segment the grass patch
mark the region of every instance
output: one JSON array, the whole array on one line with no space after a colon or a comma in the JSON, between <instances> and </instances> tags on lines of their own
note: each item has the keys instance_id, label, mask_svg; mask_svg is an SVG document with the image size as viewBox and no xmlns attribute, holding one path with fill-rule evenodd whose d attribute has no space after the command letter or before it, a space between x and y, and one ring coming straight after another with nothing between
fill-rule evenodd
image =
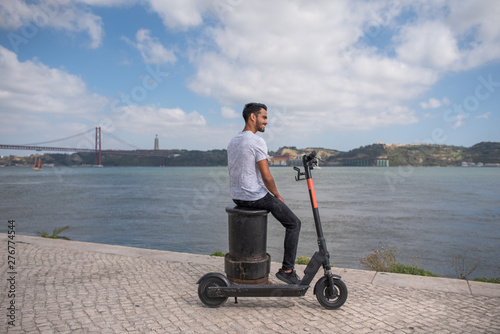
<instances>
[{"instance_id":1,"label":"grass patch","mask_svg":"<svg viewBox=\"0 0 500 334\"><path fill-rule=\"evenodd\" d=\"M52 235L50 235L46 232L45 231L39 232L37 232L37 234L44 238L60 239L69 240L71 240L67 237L58 235L63 231L70 228L68 227L70 226L65 226L61 228L54 228Z\"/></svg>"},{"instance_id":2,"label":"grass patch","mask_svg":"<svg viewBox=\"0 0 500 334\"><path fill-rule=\"evenodd\" d=\"M489 279L485 277L480 277L476 278L472 281L484 282L491 283L500 284L500 278L491 278Z\"/></svg>"},{"instance_id":3,"label":"grass patch","mask_svg":"<svg viewBox=\"0 0 500 334\"><path fill-rule=\"evenodd\" d=\"M423 276L438 277L438 275L419 267L415 264L416 265L407 265L400 263L398 263L392 267L390 272L392 273L396 273L414 275Z\"/></svg>"},{"instance_id":4,"label":"grass patch","mask_svg":"<svg viewBox=\"0 0 500 334\"><path fill-rule=\"evenodd\" d=\"M374 249L370 254L363 258L360 258L361 265L366 269L379 272L384 272L406 274L424 276L438 277L438 275L417 266L417 264L403 264L399 262L397 258L401 251L393 247L388 248L383 246L380 250Z\"/></svg>"},{"instance_id":5,"label":"grass patch","mask_svg":"<svg viewBox=\"0 0 500 334\"><path fill-rule=\"evenodd\" d=\"M213 253L209 254L211 256L222 257L226 256L224 255L226 254L221 251L214 251Z\"/></svg>"},{"instance_id":6,"label":"grass patch","mask_svg":"<svg viewBox=\"0 0 500 334\"><path fill-rule=\"evenodd\" d=\"M295 264L301 264L305 265L309 264L309 263L311 259L308 257L301 256L296 259Z\"/></svg>"}]
</instances>

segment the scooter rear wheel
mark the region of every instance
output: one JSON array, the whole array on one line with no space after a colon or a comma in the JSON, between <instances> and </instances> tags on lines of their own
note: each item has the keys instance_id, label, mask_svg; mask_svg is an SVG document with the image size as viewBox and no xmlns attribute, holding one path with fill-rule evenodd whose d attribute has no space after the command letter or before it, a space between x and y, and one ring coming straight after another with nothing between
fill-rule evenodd
<instances>
[{"instance_id":1,"label":"scooter rear wheel","mask_svg":"<svg viewBox=\"0 0 500 334\"><path fill-rule=\"evenodd\" d=\"M202 303L207 306L212 308L219 307L227 301L228 297L212 297L208 296L208 287L222 287L227 286L225 281L220 278L215 276L208 276L202 280L199 284L198 289L198 295Z\"/></svg>"},{"instance_id":2,"label":"scooter rear wheel","mask_svg":"<svg viewBox=\"0 0 500 334\"><path fill-rule=\"evenodd\" d=\"M336 309L342 306L345 302L347 298L348 292L347 288L344 282L340 280L334 280L334 293L332 294L329 288L330 283L327 277L323 277L316 283L315 290L316 298L320 304L324 307L328 309Z\"/></svg>"}]
</instances>

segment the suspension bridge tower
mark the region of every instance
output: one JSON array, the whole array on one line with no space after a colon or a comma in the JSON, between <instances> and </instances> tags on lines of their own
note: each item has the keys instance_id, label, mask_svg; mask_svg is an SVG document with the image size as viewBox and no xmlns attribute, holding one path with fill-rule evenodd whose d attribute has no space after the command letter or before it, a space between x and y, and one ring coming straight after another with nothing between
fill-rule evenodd
<instances>
[{"instance_id":1,"label":"suspension bridge tower","mask_svg":"<svg viewBox=\"0 0 500 334\"><path fill-rule=\"evenodd\" d=\"M95 142L95 166L100 167L102 167L101 156L101 127L96 127Z\"/></svg>"}]
</instances>

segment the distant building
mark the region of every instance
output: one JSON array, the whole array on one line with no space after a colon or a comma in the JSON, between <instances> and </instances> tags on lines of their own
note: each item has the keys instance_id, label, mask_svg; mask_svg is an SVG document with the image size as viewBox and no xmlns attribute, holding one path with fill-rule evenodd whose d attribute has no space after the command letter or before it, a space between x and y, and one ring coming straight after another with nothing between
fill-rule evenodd
<instances>
[{"instance_id":1,"label":"distant building","mask_svg":"<svg viewBox=\"0 0 500 334\"><path fill-rule=\"evenodd\" d=\"M368 159L344 159L340 162L342 162L342 166L358 166L362 167L364 166L369 167L367 166L374 167L388 167L390 166L389 159L387 158L370 158Z\"/></svg>"},{"instance_id":2,"label":"distant building","mask_svg":"<svg viewBox=\"0 0 500 334\"><path fill-rule=\"evenodd\" d=\"M154 150L159 150L159 141L158 136L157 134L154 142Z\"/></svg>"},{"instance_id":3,"label":"distant building","mask_svg":"<svg viewBox=\"0 0 500 334\"><path fill-rule=\"evenodd\" d=\"M290 158L289 154L284 156L273 156L271 160L273 161L271 161L273 165L287 165L287 162Z\"/></svg>"}]
</instances>

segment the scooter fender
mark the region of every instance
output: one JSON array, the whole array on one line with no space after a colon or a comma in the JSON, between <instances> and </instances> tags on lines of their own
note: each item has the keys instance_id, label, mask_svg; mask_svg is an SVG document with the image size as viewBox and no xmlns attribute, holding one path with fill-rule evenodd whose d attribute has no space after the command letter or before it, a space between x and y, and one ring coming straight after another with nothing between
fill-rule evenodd
<instances>
[{"instance_id":1,"label":"scooter fender","mask_svg":"<svg viewBox=\"0 0 500 334\"><path fill-rule=\"evenodd\" d=\"M317 293L318 288L321 282L325 280L328 280L328 278L327 276L323 276L316 282L313 293L314 293L315 296ZM333 280L341 280L341 276L333 274L332 275Z\"/></svg>"},{"instance_id":2,"label":"scooter fender","mask_svg":"<svg viewBox=\"0 0 500 334\"><path fill-rule=\"evenodd\" d=\"M332 278L335 280L341 280L342 279L341 276L333 274L332 273Z\"/></svg>"},{"instance_id":3,"label":"scooter fender","mask_svg":"<svg viewBox=\"0 0 500 334\"><path fill-rule=\"evenodd\" d=\"M197 284L200 284L205 278L210 277L217 277L223 280L228 288L231 284L227 277L222 274L214 272L213 272L203 275L197 282Z\"/></svg>"}]
</instances>

